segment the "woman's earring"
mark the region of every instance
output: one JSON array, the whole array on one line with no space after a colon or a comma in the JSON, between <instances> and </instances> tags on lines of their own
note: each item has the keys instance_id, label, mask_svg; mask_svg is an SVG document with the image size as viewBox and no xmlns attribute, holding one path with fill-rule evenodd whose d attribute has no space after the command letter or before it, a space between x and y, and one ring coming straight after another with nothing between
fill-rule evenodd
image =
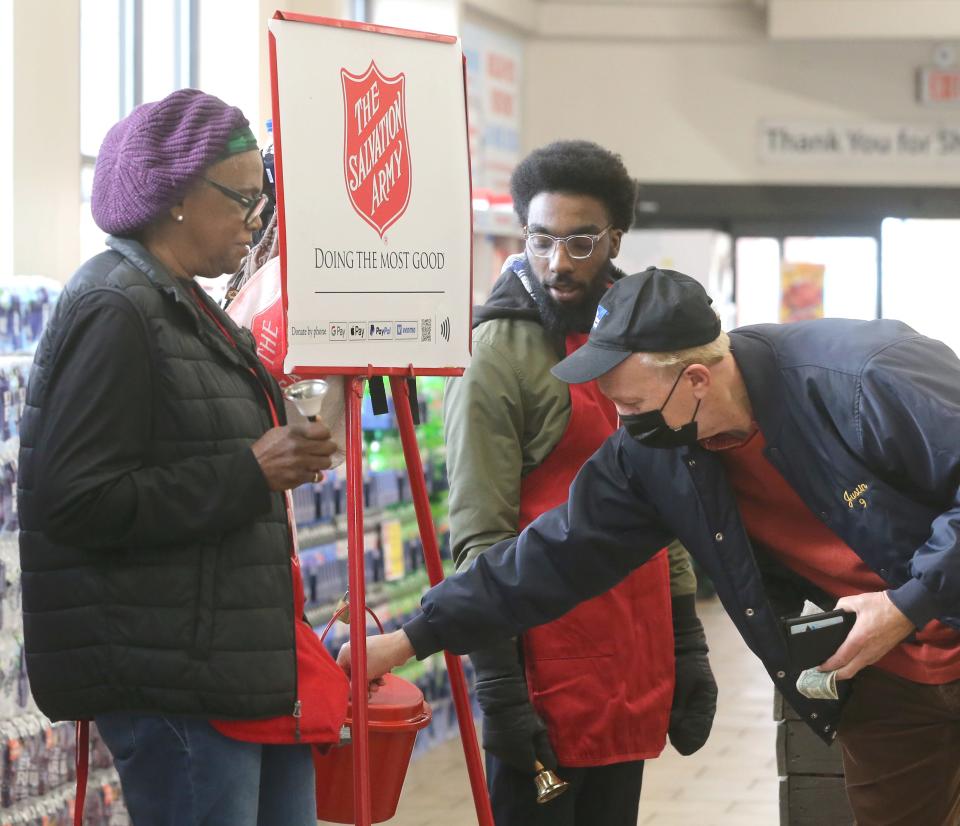
<instances>
[{"instance_id":1,"label":"woman's earring","mask_svg":"<svg viewBox=\"0 0 960 826\"><path fill-rule=\"evenodd\" d=\"M184 217L182 214L178 214L180 215L177 215L175 220L179 223L181 223L184 221Z\"/></svg>"}]
</instances>

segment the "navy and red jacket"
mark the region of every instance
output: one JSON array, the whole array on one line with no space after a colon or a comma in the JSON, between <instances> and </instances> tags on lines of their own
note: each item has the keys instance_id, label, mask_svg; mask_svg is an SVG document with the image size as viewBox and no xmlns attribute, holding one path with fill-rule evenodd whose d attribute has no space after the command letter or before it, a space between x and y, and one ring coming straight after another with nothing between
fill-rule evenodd
<instances>
[{"instance_id":1,"label":"navy and red jacket","mask_svg":"<svg viewBox=\"0 0 960 826\"><path fill-rule=\"evenodd\" d=\"M810 508L888 585L891 600L919 628L934 618L960 629L960 361L946 345L925 337L900 322L829 319L786 325L759 325L730 332L733 355L745 381L754 416L766 440L765 455ZM764 584L762 551L751 544L720 458L699 445L668 450L643 447L621 428L592 456L572 484L568 502L542 515L517 538L496 544L467 569L426 593L421 614L404 627L419 658L443 648L464 653L556 618L581 601L610 588L677 536L708 574L746 643L763 662L778 688L821 738L832 741L842 702L808 700L795 691L796 672L790 667L779 615Z\"/></svg>"}]
</instances>

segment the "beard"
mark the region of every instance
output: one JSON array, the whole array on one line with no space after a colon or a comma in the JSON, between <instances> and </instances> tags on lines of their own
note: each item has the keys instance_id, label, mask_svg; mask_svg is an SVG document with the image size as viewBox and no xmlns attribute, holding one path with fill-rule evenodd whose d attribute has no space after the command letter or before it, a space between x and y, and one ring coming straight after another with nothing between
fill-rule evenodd
<instances>
[{"instance_id":1,"label":"beard","mask_svg":"<svg viewBox=\"0 0 960 826\"><path fill-rule=\"evenodd\" d=\"M598 273L579 301L571 305L564 304L557 301L550 295L528 265L527 269L532 297L537 307L543 327L553 337L561 342L571 333L587 333L591 330L599 303L606 291L611 280L611 265L608 261Z\"/></svg>"}]
</instances>

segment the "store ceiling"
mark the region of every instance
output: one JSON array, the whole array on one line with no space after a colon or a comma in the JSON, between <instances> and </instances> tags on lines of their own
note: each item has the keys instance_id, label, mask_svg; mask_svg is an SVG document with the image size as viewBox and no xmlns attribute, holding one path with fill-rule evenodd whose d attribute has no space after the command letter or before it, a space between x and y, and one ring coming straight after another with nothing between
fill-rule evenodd
<instances>
[{"instance_id":1,"label":"store ceiling","mask_svg":"<svg viewBox=\"0 0 960 826\"><path fill-rule=\"evenodd\" d=\"M942 40L960 37L960 8L955 0L767 0L767 29L771 38L794 40L900 40L920 39Z\"/></svg>"},{"instance_id":2,"label":"store ceiling","mask_svg":"<svg viewBox=\"0 0 960 826\"><path fill-rule=\"evenodd\" d=\"M766 4L766 0L594 0L588 4L583 0L537 0L543 5L551 4L572 5L590 5L594 7L603 6L638 6L663 7L696 6L710 7L725 6L761 6Z\"/></svg>"},{"instance_id":3,"label":"store ceiling","mask_svg":"<svg viewBox=\"0 0 960 826\"><path fill-rule=\"evenodd\" d=\"M960 1L952 0L534 0L530 5L536 33L546 37L633 39L721 39L762 38L797 41L920 40L942 41L960 38Z\"/></svg>"}]
</instances>

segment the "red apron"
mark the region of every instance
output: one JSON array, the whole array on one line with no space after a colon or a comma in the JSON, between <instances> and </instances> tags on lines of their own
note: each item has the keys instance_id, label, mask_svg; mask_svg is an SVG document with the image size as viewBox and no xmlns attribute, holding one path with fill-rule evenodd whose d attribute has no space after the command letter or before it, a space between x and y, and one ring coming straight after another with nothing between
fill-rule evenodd
<instances>
[{"instance_id":1,"label":"red apron","mask_svg":"<svg viewBox=\"0 0 960 826\"><path fill-rule=\"evenodd\" d=\"M532 703L547 725L559 764L572 767L594 766L657 757L664 747L674 688L675 673L668 556L665 549L607 593L583 603L554 622L534 628L523 635L527 679ZM567 501L569 487L580 468L619 425L615 406L597 390L596 382L570 386L571 416L562 438L542 464L522 479L518 529L522 530L540 514ZM586 341L586 334L570 334L565 345L569 355Z\"/></svg>"}]
</instances>

